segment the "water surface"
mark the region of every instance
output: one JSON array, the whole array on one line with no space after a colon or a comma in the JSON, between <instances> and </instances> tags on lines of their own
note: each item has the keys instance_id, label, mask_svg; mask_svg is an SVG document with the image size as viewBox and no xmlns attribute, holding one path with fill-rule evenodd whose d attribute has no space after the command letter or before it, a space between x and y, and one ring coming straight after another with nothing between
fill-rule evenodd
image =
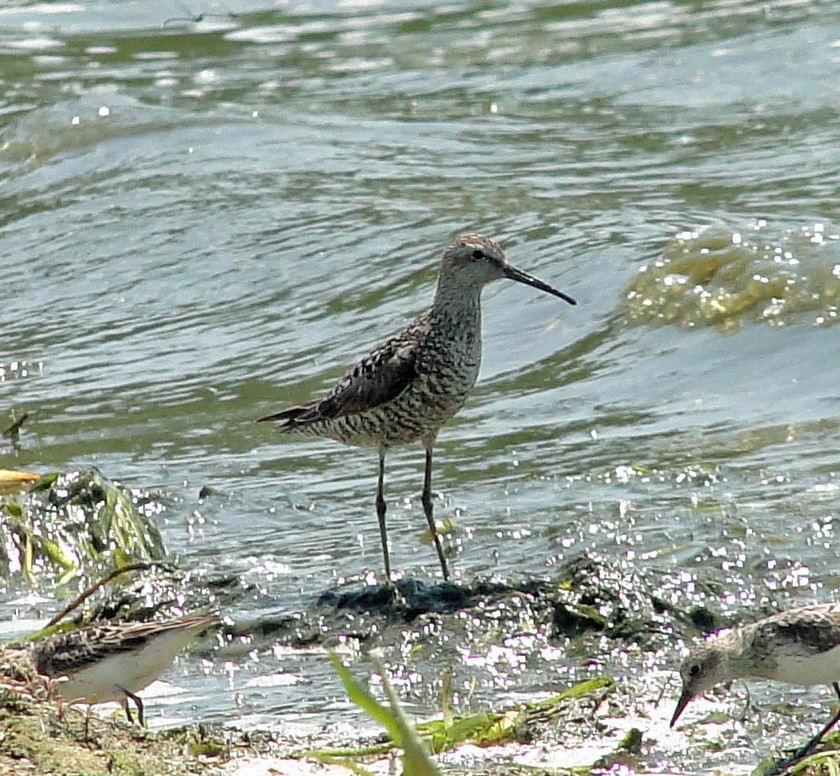
<instances>
[{"instance_id":1,"label":"water surface","mask_svg":"<svg viewBox=\"0 0 840 776\"><path fill-rule=\"evenodd\" d=\"M838 368L840 102L840 11L826 2L383 2L238 3L182 6L173 2L7 3L0 12L0 253L3 257L0 356L0 413L30 411L20 449L0 448L1 463L39 472L96 465L110 478L163 493L168 508L161 519L167 545L185 564L238 572L261 590L234 618L300 611L340 578L381 569L374 513L375 454L323 441L280 438L253 418L323 391L357 358L424 308L433 296L437 256L454 234L475 230L503 243L512 262L577 297L575 309L520 285L497 283L484 292L484 358L480 381L465 409L442 431L436 451L437 516L452 523L457 575L545 575L564 560L594 550L670 574L682 570L719 583L723 610L747 616L762 603L830 598L838 583L833 529L840 466ZM178 678L201 702L177 694L163 715L239 723L324 723L359 715L334 701L341 693L322 654L266 654L203 670L185 658ZM393 567L429 580L438 566L432 548L422 544L422 451L409 449L390 455L387 481ZM511 669L508 690L561 688L573 667L549 662ZM423 671L401 688L418 713L436 712L439 703ZM489 679L462 706L474 710L504 700ZM51 602L8 594L5 609L26 617ZM700 767L675 732L672 761L690 772ZM727 757L754 763L766 743L759 736ZM758 689L760 699L784 697L784 688ZM659 727L671 712L665 703L654 714ZM204 484L221 494L199 501Z\"/></svg>"}]
</instances>

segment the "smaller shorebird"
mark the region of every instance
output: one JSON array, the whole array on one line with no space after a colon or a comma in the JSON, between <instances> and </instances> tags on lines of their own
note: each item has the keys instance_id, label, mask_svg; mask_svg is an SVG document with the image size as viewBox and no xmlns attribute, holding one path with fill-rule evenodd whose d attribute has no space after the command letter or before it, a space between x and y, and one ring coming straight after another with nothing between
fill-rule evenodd
<instances>
[{"instance_id":1,"label":"smaller shorebird","mask_svg":"<svg viewBox=\"0 0 840 776\"><path fill-rule=\"evenodd\" d=\"M458 237L447 246L442 257L437 288L432 305L401 332L382 343L355 365L324 398L258 419L277 422L280 431L327 437L348 445L378 449L379 469L376 503L387 585L392 583L385 519L386 505L383 492L385 455L391 447L420 441L425 451L425 477L421 500L445 580L450 576L434 521L431 482L433 444L441 427L462 407L476 381L481 359L481 291L487 283L504 278L528 285L576 305L575 299L509 264L501 248L486 237L470 234Z\"/></svg>"},{"instance_id":2,"label":"smaller shorebird","mask_svg":"<svg viewBox=\"0 0 840 776\"><path fill-rule=\"evenodd\" d=\"M799 607L778 613L741 627L720 631L708 640L692 649L680 666L683 688L670 724L672 728L690 701L717 685L740 678L759 678L806 686L820 684L831 685L840 699L840 602ZM821 731L796 752L793 759L799 759L809 753L840 719L840 710Z\"/></svg>"},{"instance_id":3,"label":"smaller shorebird","mask_svg":"<svg viewBox=\"0 0 840 776\"><path fill-rule=\"evenodd\" d=\"M136 704L139 724L144 725L144 706L137 693L159 678L172 663L175 657L196 635L222 622L218 614L192 614L162 622L106 624L89 626L50 637L33 645L33 660L38 673L55 681L54 693L66 701L93 704L112 702L123 703L129 721L134 721L129 707L129 698Z\"/></svg>"}]
</instances>

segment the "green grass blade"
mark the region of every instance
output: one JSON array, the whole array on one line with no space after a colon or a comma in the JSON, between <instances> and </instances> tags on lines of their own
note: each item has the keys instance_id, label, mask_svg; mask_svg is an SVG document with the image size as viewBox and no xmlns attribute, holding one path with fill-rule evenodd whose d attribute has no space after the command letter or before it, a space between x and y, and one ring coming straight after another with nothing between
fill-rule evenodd
<instances>
[{"instance_id":1,"label":"green grass blade","mask_svg":"<svg viewBox=\"0 0 840 776\"><path fill-rule=\"evenodd\" d=\"M341 680L350 699L374 720L385 727L391 740L399 747L403 746L401 730L388 709L381 705L367 689L355 679L337 655L330 653L330 659L335 670Z\"/></svg>"},{"instance_id":2,"label":"green grass blade","mask_svg":"<svg viewBox=\"0 0 840 776\"><path fill-rule=\"evenodd\" d=\"M440 772L430 758L427 748L420 739L414 727L407 718L399 704L396 694L388 679L384 666L375 656L370 656L382 679L384 688L389 699L393 716L402 738L402 746L404 753L404 765L403 776L440 776Z\"/></svg>"}]
</instances>

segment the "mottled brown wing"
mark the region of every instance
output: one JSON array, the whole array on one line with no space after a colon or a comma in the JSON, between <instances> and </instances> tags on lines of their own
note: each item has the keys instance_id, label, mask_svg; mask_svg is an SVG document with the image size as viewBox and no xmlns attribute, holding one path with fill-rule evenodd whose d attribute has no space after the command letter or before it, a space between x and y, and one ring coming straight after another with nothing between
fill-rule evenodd
<instances>
[{"instance_id":1,"label":"mottled brown wing","mask_svg":"<svg viewBox=\"0 0 840 776\"><path fill-rule=\"evenodd\" d=\"M116 653L127 652L142 646L146 639L140 637L116 640L89 639L79 642L74 631L44 641L35 647L35 662L38 673L47 676L59 676L86 668Z\"/></svg>"},{"instance_id":2,"label":"mottled brown wing","mask_svg":"<svg viewBox=\"0 0 840 776\"><path fill-rule=\"evenodd\" d=\"M388 341L368 355L347 372L335 388L324 398L304 405L293 407L259 419L261 421L276 421L281 423L281 429L288 430L321 420L333 419L369 410L388 402L400 395L416 377L416 356L417 342L399 335Z\"/></svg>"},{"instance_id":3,"label":"mottled brown wing","mask_svg":"<svg viewBox=\"0 0 840 776\"><path fill-rule=\"evenodd\" d=\"M389 342L372 353L350 370L331 393L317 405L317 415L323 418L332 418L358 413L391 401L401 394L416 377L415 364L416 349L413 344Z\"/></svg>"},{"instance_id":4,"label":"mottled brown wing","mask_svg":"<svg viewBox=\"0 0 840 776\"><path fill-rule=\"evenodd\" d=\"M826 652L840 645L840 608L835 604L804 607L798 611L786 611L767 619L776 621L773 627L777 637L806 646L815 654Z\"/></svg>"}]
</instances>

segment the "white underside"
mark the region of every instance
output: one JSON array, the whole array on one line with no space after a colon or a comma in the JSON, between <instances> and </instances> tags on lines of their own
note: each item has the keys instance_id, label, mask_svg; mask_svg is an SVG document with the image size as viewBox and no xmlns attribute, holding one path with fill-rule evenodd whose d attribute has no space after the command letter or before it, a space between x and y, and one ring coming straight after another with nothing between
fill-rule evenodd
<instances>
[{"instance_id":1,"label":"white underside","mask_svg":"<svg viewBox=\"0 0 840 776\"><path fill-rule=\"evenodd\" d=\"M134 694L148 686L167 670L176 656L192 638L195 631L174 630L156 636L140 650L115 653L69 676L56 679L55 694L66 700L90 703L123 702L126 697L122 687Z\"/></svg>"},{"instance_id":2,"label":"white underside","mask_svg":"<svg viewBox=\"0 0 840 776\"><path fill-rule=\"evenodd\" d=\"M830 685L834 682L840 682L840 645L829 651L809 656L778 655L775 678L781 681L797 685L808 686L818 684Z\"/></svg>"}]
</instances>

